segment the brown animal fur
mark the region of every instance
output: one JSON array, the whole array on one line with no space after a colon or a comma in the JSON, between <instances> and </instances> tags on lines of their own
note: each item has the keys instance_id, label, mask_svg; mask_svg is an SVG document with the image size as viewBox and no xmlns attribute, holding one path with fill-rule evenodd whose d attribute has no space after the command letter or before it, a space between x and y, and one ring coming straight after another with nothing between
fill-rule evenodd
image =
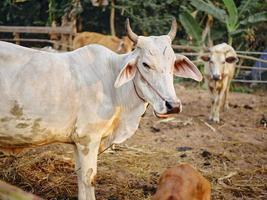
<instances>
[{"instance_id":1,"label":"brown animal fur","mask_svg":"<svg viewBox=\"0 0 267 200\"><path fill-rule=\"evenodd\" d=\"M74 39L73 44L74 49L76 49L82 47L86 45L93 44L97 44L102 45L106 47L115 52L120 53L126 53L131 51L133 47L133 43L128 37L124 37L121 39L115 36L107 35L102 34L93 32L81 32L83 33L79 33Z\"/></svg>"},{"instance_id":2,"label":"brown animal fur","mask_svg":"<svg viewBox=\"0 0 267 200\"><path fill-rule=\"evenodd\" d=\"M211 186L208 180L207 180L197 171L189 164L181 164L174 167L167 169L161 176L159 181L158 188L156 194L152 198L152 200L210 200L211 192Z\"/></svg>"}]
</instances>

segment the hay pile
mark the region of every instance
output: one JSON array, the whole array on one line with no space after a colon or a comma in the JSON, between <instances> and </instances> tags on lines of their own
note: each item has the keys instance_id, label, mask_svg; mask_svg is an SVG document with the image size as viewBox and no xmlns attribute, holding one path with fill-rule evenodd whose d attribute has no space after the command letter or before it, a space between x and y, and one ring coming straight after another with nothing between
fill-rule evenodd
<instances>
[{"instance_id":1,"label":"hay pile","mask_svg":"<svg viewBox=\"0 0 267 200\"><path fill-rule=\"evenodd\" d=\"M67 155L58 154L52 151L48 150L40 153L25 153L18 157L0 155L0 179L10 183L19 187L26 191L36 194L47 199L55 199L56 196L58 200L59 199L69 199L76 196L77 188L77 179L76 175L74 171L74 164L71 158L65 156Z\"/></svg>"},{"instance_id":2,"label":"hay pile","mask_svg":"<svg viewBox=\"0 0 267 200\"><path fill-rule=\"evenodd\" d=\"M265 199L267 189L266 185L267 175L267 169L263 166L255 166L244 171L240 170L234 166L233 160L238 158L232 156L237 154L219 154L203 150L190 150L185 152L169 151L161 149L150 149L150 151L141 148L122 145L117 147L117 152L101 154L99 160L99 168L97 180L96 194L99 200L133 200L148 200L155 193L158 180L161 173L168 167L177 164L177 161L191 163L200 170L203 175L212 182L213 190L213 199L231 199L233 195L237 199ZM7 157L0 154L0 179L4 180L25 190L40 196L46 199L77 199L77 178L74 169L74 161L71 153L66 153L65 147L62 150L62 145L55 146L48 146L33 152L23 154L19 157ZM255 159L262 159L262 155L255 154ZM232 151L237 151L238 147L232 147ZM247 147L248 150L254 148L258 151L257 147ZM252 153L246 156L251 160Z\"/></svg>"}]
</instances>

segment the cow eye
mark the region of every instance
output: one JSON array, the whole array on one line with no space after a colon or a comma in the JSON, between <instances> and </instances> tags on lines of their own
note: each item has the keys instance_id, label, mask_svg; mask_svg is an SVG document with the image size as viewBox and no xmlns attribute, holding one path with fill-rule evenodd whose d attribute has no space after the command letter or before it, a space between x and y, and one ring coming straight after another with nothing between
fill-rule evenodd
<instances>
[{"instance_id":1,"label":"cow eye","mask_svg":"<svg viewBox=\"0 0 267 200\"><path fill-rule=\"evenodd\" d=\"M150 69L151 67L146 63L144 62L142 63L144 67Z\"/></svg>"},{"instance_id":2,"label":"cow eye","mask_svg":"<svg viewBox=\"0 0 267 200\"><path fill-rule=\"evenodd\" d=\"M213 64L213 61L211 60L210 59L209 63Z\"/></svg>"}]
</instances>

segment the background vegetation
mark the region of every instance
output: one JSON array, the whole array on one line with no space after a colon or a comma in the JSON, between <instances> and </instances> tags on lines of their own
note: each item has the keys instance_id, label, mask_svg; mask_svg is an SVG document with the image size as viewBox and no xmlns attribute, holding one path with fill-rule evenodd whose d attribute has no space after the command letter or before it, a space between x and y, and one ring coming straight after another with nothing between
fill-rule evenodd
<instances>
[{"instance_id":1,"label":"background vegetation","mask_svg":"<svg viewBox=\"0 0 267 200\"><path fill-rule=\"evenodd\" d=\"M176 39L176 44L208 45L210 41L215 44L222 42L231 42L236 49L249 50L262 50L266 48L267 41L266 37L267 27L267 1L263 0L189 0L167 0L163 1L159 0L115 0L115 25L117 37L124 35L124 22L128 16L131 20L133 29L139 34L148 35L152 34L156 35L168 33L170 26L171 18L174 17L179 21L179 27ZM39 26L50 25L53 20L60 24L62 16L72 10L74 5L75 0L0 0L0 25L23 25L21 26L34 25ZM110 27L109 22L112 3L105 7L94 7L90 0L80 0L81 6L77 11L78 19L77 27L79 31L93 31L110 34Z\"/></svg>"}]
</instances>

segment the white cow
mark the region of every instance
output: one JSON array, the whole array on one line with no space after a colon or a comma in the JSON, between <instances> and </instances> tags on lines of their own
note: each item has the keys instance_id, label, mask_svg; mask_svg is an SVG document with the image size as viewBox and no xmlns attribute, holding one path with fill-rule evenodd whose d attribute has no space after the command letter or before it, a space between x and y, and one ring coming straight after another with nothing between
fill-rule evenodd
<instances>
[{"instance_id":1,"label":"white cow","mask_svg":"<svg viewBox=\"0 0 267 200\"><path fill-rule=\"evenodd\" d=\"M127 20L127 32L130 39L136 43L137 48L131 53L119 55L99 45L90 45L68 53L53 53L34 50L1 41L0 43L0 148L11 151L57 142L68 143L75 145L76 169L78 173L78 181L79 191L78 196L80 200L95 200L94 188L95 176L97 172L97 155L100 148L113 143L121 143L134 134L138 127L140 119L146 108L147 102L153 106L155 115L159 117L166 117L170 114L181 112L181 105L179 100L176 96L173 84L173 74L183 77L192 78L198 81L202 80L202 75L189 59L181 55L176 57L171 46L171 42L175 36L177 27L176 21L174 19L169 35L147 37L138 36L132 31Z\"/></svg>"}]
</instances>

